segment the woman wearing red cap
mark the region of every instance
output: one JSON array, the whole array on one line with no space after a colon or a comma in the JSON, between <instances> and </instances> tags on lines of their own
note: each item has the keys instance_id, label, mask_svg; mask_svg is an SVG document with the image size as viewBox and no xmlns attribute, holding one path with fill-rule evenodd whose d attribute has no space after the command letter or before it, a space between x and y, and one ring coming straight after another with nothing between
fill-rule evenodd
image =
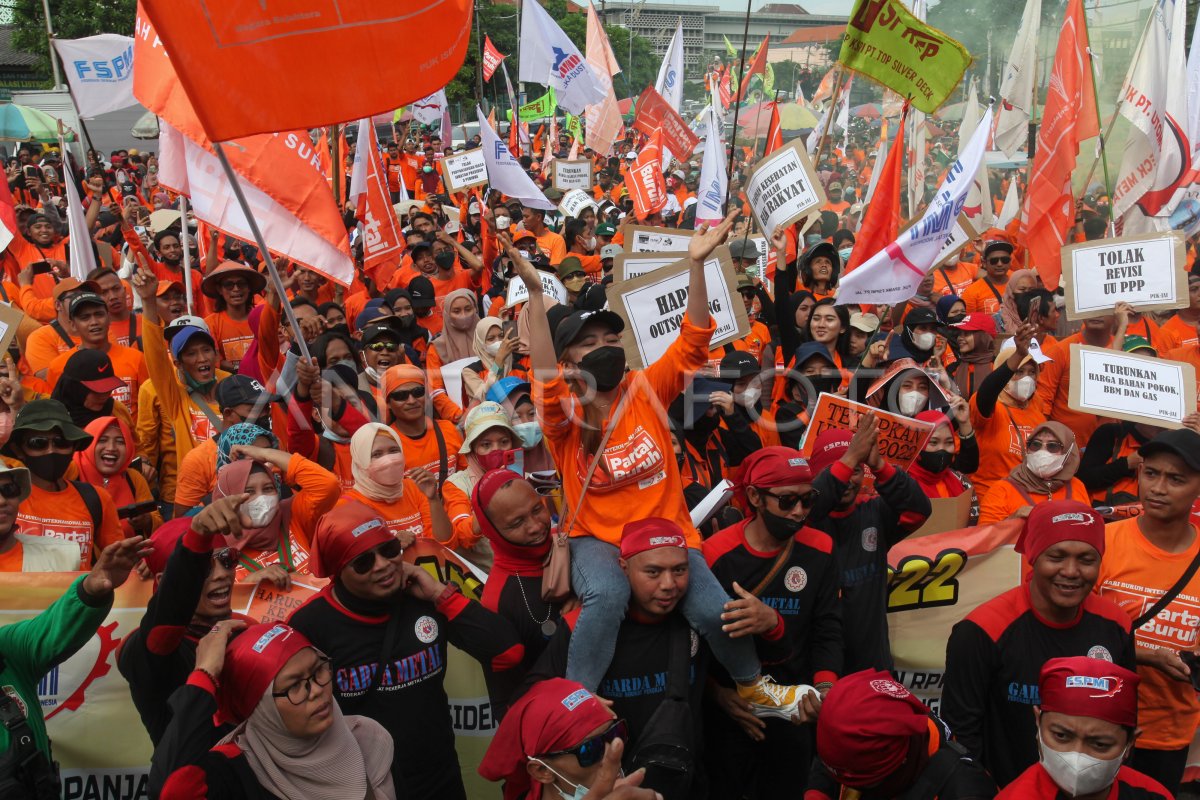
<instances>
[{"instance_id":1,"label":"woman wearing red cap","mask_svg":"<svg viewBox=\"0 0 1200 800\"><path fill-rule=\"evenodd\" d=\"M1080 800L1107 800L1114 798L1145 800L1171 800L1172 794L1156 781L1126 765L1140 732L1137 726L1137 689L1140 679L1136 673L1098 658L1078 657L1049 659L1042 667L1039 682L1040 705L1034 712L1037 724L1036 738L1040 759L997 795L997 800L1055 800L1064 796Z\"/></svg>"},{"instance_id":2,"label":"woman wearing red cap","mask_svg":"<svg viewBox=\"0 0 1200 800\"><path fill-rule=\"evenodd\" d=\"M1028 581L986 602L953 627L948 643L941 712L960 743L990 771L1001 786L1011 781L1038 759L1033 737L1039 669L1048 659L1069 656L1088 656L1135 668L1135 654L1129 617L1113 602L1093 593L1105 549L1104 520L1084 502L1057 500L1038 504L1029 514L1016 547L1030 568Z\"/></svg>"},{"instance_id":3,"label":"woman wearing red cap","mask_svg":"<svg viewBox=\"0 0 1200 800\"><path fill-rule=\"evenodd\" d=\"M396 799L391 772L393 746L382 725L364 716L343 716L330 686L334 676L330 659L296 630L277 622L252 625L227 644L231 633L245 623L228 620L217 625L199 644L195 668L186 684L172 695L171 703L176 712L163 743L155 750L155 763L171 770L160 797L164 800L258 800L302 798L306 800L342 800L349 798ZM215 715L238 724L218 745L198 756L193 752L194 740L210 737Z\"/></svg>"}]
</instances>

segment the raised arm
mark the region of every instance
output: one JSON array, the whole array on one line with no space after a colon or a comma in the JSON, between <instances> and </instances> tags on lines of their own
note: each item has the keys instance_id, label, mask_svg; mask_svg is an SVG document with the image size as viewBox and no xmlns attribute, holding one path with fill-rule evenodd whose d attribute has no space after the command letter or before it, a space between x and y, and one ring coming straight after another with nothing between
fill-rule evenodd
<instances>
[{"instance_id":1,"label":"raised arm","mask_svg":"<svg viewBox=\"0 0 1200 800\"><path fill-rule=\"evenodd\" d=\"M510 258L518 275L525 285L529 295L529 300L525 305L523 313L528 314L530 319L530 363L535 375L544 380L557 372L557 361L545 306L542 300L543 290L540 278L537 271L521 252L514 247L508 234L500 231L496 237L506 255Z\"/></svg>"},{"instance_id":2,"label":"raised arm","mask_svg":"<svg viewBox=\"0 0 1200 800\"><path fill-rule=\"evenodd\" d=\"M726 240L735 220L739 215L737 211L730 211L724 220L715 227L702 226L689 241L688 252L690 263L688 303L686 312L688 320L693 324L699 326L707 326L710 317L708 291L704 275L704 263L715 249Z\"/></svg>"}]
</instances>

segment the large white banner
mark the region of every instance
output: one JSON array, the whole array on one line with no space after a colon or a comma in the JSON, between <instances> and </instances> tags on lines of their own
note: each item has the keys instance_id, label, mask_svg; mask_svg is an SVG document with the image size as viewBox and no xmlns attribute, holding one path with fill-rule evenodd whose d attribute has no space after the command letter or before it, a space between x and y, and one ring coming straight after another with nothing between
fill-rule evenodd
<instances>
[{"instance_id":1,"label":"large white banner","mask_svg":"<svg viewBox=\"0 0 1200 800\"><path fill-rule=\"evenodd\" d=\"M62 61L72 96L80 115L86 118L137 105L133 92L133 41L131 37L114 34L101 34L76 40L52 40Z\"/></svg>"}]
</instances>

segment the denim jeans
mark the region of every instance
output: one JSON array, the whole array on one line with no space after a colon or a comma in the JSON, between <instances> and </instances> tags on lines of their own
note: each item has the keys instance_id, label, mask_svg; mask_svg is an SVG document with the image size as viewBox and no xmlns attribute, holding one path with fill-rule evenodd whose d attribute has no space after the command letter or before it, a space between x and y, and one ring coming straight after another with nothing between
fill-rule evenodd
<instances>
[{"instance_id":1,"label":"denim jeans","mask_svg":"<svg viewBox=\"0 0 1200 800\"><path fill-rule=\"evenodd\" d=\"M619 548L592 537L581 536L570 538L572 586L582 605L570 642L566 678L578 682L591 691L596 691L612 660L619 628L629 603L630 591L628 580L618 564ZM751 636L730 639L722 630L721 616L725 604L730 599L710 570L699 549L689 549L689 587L679 607L691 626L706 639L714 655L737 682L751 682L759 675L760 665Z\"/></svg>"}]
</instances>

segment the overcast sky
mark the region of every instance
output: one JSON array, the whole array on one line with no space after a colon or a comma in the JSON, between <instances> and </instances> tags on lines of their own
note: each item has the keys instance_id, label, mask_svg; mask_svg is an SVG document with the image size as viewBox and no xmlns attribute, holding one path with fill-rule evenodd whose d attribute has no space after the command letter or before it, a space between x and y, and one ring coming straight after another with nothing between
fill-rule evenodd
<instances>
[{"instance_id":1,"label":"overcast sky","mask_svg":"<svg viewBox=\"0 0 1200 800\"><path fill-rule=\"evenodd\" d=\"M854 5L853 0L799 0L798 4L811 13L818 14L835 14L848 16ZM692 0L697 4L715 4L726 10L745 10L746 6L745 0ZM752 12L773 0L751 0L751 6ZM788 2L788 0L774 0L780 2Z\"/></svg>"}]
</instances>

